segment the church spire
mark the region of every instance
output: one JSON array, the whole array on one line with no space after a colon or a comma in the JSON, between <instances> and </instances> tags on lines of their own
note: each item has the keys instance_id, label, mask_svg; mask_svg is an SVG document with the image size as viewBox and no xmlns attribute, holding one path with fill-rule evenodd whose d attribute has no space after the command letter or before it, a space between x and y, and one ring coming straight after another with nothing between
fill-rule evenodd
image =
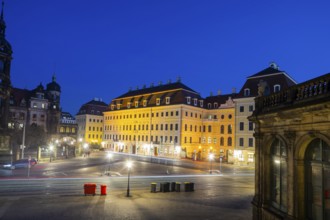
<instances>
[{"instance_id":1,"label":"church spire","mask_svg":"<svg viewBox=\"0 0 330 220\"><path fill-rule=\"evenodd\" d=\"M0 19L0 34L1 36L5 36L5 32L6 26L4 19L4 15L3 17L4 11L3 13L4 9L4 1L2 1L2 5Z\"/></svg>"}]
</instances>

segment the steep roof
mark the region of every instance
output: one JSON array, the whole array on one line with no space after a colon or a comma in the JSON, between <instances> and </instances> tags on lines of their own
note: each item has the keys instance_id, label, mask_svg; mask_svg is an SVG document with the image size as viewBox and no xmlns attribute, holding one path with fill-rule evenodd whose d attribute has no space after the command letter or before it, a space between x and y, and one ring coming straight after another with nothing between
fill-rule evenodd
<instances>
[{"instance_id":1,"label":"steep roof","mask_svg":"<svg viewBox=\"0 0 330 220\"><path fill-rule=\"evenodd\" d=\"M196 100L203 100L198 93L187 86L180 82L176 82L174 83L169 83L164 85L154 86L147 88L138 89L133 91L130 91L112 100L110 105L112 110L127 109L133 107L148 107L170 105L181 104L185 104L199 107L198 106L200 103ZM188 97L189 97L191 101L188 101Z\"/></svg>"},{"instance_id":2,"label":"steep roof","mask_svg":"<svg viewBox=\"0 0 330 220\"><path fill-rule=\"evenodd\" d=\"M265 83L269 91L268 95L274 93L274 86L278 85L280 86L280 90L286 89L296 84L295 80L294 80L284 71L280 70L278 66L274 63L271 63L269 67L258 72L248 77L245 83L241 89L237 97L237 98L250 97L254 97L258 96L258 88L260 83ZM245 90L249 89L249 94L247 95L245 91Z\"/></svg>"},{"instance_id":3,"label":"steep roof","mask_svg":"<svg viewBox=\"0 0 330 220\"><path fill-rule=\"evenodd\" d=\"M187 86L180 82L174 82L176 83L171 83L162 85L147 87L149 88L144 88L136 90L132 90L114 99L117 99L134 96L138 96L140 95L153 93L162 92L170 90L174 90L179 89L190 91L190 92L198 94L198 93Z\"/></svg>"},{"instance_id":4,"label":"steep roof","mask_svg":"<svg viewBox=\"0 0 330 220\"><path fill-rule=\"evenodd\" d=\"M96 98L86 103L81 106L78 113L76 114L79 115L89 114L94 115L103 115L103 112L107 109L108 105L104 102L101 100Z\"/></svg>"}]
</instances>

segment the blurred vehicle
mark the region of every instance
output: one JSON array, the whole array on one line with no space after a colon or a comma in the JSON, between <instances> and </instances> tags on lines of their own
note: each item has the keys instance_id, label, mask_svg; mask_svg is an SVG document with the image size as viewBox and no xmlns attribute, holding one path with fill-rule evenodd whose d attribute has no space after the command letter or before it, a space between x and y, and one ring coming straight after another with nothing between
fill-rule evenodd
<instances>
[{"instance_id":1,"label":"blurred vehicle","mask_svg":"<svg viewBox=\"0 0 330 220\"><path fill-rule=\"evenodd\" d=\"M31 167L37 164L37 160L33 158L32 159L28 160L30 159L21 159L16 161L12 163L11 168L11 169L22 168L27 168L29 165L29 163Z\"/></svg>"},{"instance_id":2,"label":"blurred vehicle","mask_svg":"<svg viewBox=\"0 0 330 220\"><path fill-rule=\"evenodd\" d=\"M12 165L12 163L10 162L4 163L6 162L2 163L1 164L1 168L6 169L11 169Z\"/></svg>"}]
</instances>

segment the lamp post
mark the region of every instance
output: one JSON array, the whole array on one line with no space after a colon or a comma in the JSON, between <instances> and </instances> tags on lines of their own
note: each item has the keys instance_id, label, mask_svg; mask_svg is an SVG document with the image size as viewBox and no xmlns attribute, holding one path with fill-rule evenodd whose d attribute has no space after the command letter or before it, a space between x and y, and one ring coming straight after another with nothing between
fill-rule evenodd
<instances>
[{"instance_id":1,"label":"lamp post","mask_svg":"<svg viewBox=\"0 0 330 220\"><path fill-rule=\"evenodd\" d=\"M214 158L214 154L212 153L209 154L209 159L211 163L210 174L212 174L212 163Z\"/></svg>"},{"instance_id":2,"label":"lamp post","mask_svg":"<svg viewBox=\"0 0 330 220\"><path fill-rule=\"evenodd\" d=\"M22 152L21 159L25 158L24 157L24 153L25 143L25 139L26 127L26 123L23 123L23 130L22 145Z\"/></svg>"},{"instance_id":3,"label":"lamp post","mask_svg":"<svg viewBox=\"0 0 330 220\"><path fill-rule=\"evenodd\" d=\"M222 157L220 157L220 174L221 172L221 167L222 161Z\"/></svg>"},{"instance_id":4,"label":"lamp post","mask_svg":"<svg viewBox=\"0 0 330 220\"><path fill-rule=\"evenodd\" d=\"M127 165L126 163L128 170L128 178L127 191L127 195L125 196L129 197L130 195L130 172L132 165L132 161L127 161Z\"/></svg>"},{"instance_id":5,"label":"lamp post","mask_svg":"<svg viewBox=\"0 0 330 220\"><path fill-rule=\"evenodd\" d=\"M111 176L110 172L111 160L112 154L109 152L108 151L107 157L109 160L108 172L108 176Z\"/></svg>"},{"instance_id":6,"label":"lamp post","mask_svg":"<svg viewBox=\"0 0 330 220\"><path fill-rule=\"evenodd\" d=\"M52 154L54 147L52 144L49 146L49 151L50 163L52 160L51 161L52 158Z\"/></svg>"}]
</instances>

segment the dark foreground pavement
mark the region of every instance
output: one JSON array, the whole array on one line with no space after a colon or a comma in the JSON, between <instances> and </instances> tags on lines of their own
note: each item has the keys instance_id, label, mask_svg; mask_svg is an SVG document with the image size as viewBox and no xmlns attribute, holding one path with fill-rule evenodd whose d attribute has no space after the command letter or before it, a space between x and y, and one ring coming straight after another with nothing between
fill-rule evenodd
<instances>
[{"instance_id":1,"label":"dark foreground pavement","mask_svg":"<svg viewBox=\"0 0 330 220\"><path fill-rule=\"evenodd\" d=\"M131 179L130 193L131 197L126 197L127 178L122 177L118 178L104 177L92 179L57 179L25 180L12 180L0 181L0 219L44 219L48 220L55 219L124 219L128 220L163 219L190 219L252 219L252 213L251 202L254 191L253 176L236 176L232 175L224 176L203 176L193 177L189 176L181 177L141 177ZM169 192L165 193L161 192L153 193L150 192L150 183L155 182L159 183L163 181L181 181L179 182L191 181L195 182L195 192L184 192L183 186L180 192ZM95 196L88 195L84 196L82 186L87 181L92 181L96 183L98 187ZM100 196L100 184L106 184L108 187L106 196Z\"/></svg>"}]
</instances>

